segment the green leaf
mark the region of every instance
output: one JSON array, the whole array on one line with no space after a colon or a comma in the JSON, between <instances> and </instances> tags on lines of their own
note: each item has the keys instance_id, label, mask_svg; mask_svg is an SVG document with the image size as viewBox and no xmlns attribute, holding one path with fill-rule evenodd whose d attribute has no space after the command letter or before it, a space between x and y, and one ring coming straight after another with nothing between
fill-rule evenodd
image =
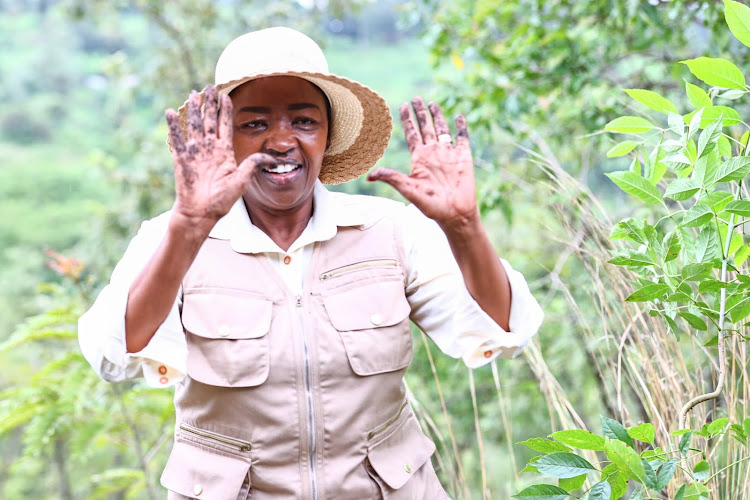
<instances>
[{"instance_id":1,"label":"green leaf","mask_svg":"<svg viewBox=\"0 0 750 500\"><path fill-rule=\"evenodd\" d=\"M700 188L699 183L694 179L678 179L671 182L668 186L664 194L665 197L668 197L678 201L686 200L692 197Z\"/></svg>"},{"instance_id":2,"label":"green leaf","mask_svg":"<svg viewBox=\"0 0 750 500\"><path fill-rule=\"evenodd\" d=\"M655 430L653 424L647 422L631 428L627 431L629 436L634 439L647 443L654 445L655 434Z\"/></svg>"},{"instance_id":3,"label":"green leaf","mask_svg":"<svg viewBox=\"0 0 750 500\"><path fill-rule=\"evenodd\" d=\"M721 165L716 175L715 182L722 182L737 181L741 180L750 173L750 157L733 157Z\"/></svg>"},{"instance_id":4,"label":"green leaf","mask_svg":"<svg viewBox=\"0 0 750 500\"><path fill-rule=\"evenodd\" d=\"M637 197L648 204L664 204L661 195L657 189L641 176L632 172L614 172L606 175L619 187L624 191Z\"/></svg>"},{"instance_id":5,"label":"green leaf","mask_svg":"<svg viewBox=\"0 0 750 500\"><path fill-rule=\"evenodd\" d=\"M678 460L677 458L673 458L665 462L659 470L656 484L654 489L658 492L662 491L669 483L673 477L675 473Z\"/></svg>"},{"instance_id":6,"label":"green leaf","mask_svg":"<svg viewBox=\"0 0 750 500\"><path fill-rule=\"evenodd\" d=\"M734 255L734 260L736 265L739 266L743 264L750 254L750 246L746 245L742 245Z\"/></svg>"},{"instance_id":7,"label":"green leaf","mask_svg":"<svg viewBox=\"0 0 750 500\"><path fill-rule=\"evenodd\" d=\"M706 347L714 347L718 345L718 334L713 336L710 339L702 344Z\"/></svg>"},{"instance_id":8,"label":"green leaf","mask_svg":"<svg viewBox=\"0 0 750 500\"><path fill-rule=\"evenodd\" d=\"M681 223L682 226L687 227L700 227L713 218L713 214L707 206L702 204L695 204L683 216Z\"/></svg>"},{"instance_id":9,"label":"green leaf","mask_svg":"<svg viewBox=\"0 0 750 500\"><path fill-rule=\"evenodd\" d=\"M727 300L727 311L733 323L737 323L749 315L750 315L750 297L746 297L742 298L738 297L733 297Z\"/></svg>"},{"instance_id":10,"label":"green leaf","mask_svg":"<svg viewBox=\"0 0 750 500\"><path fill-rule=\"evenodd\" d=\"M662 297L672 290L668 285L660 283L652 283L647 285L646 285L635 291L626 298L625 301L630 302L644 302L653 300Z\"/></svg>"},{"instance_id":11,"label":"green leaf","mask_svg":"<svg viewBox=\"0 0 750 500\"><path fill-rule=\"evenodd\" d=\"M571 478L563 478L559 479L558 484L559 486L569 492L574 491L582 487L586 480L587 476L586 474L582 474L582 475Z\"/></svg>"},{"instance_id":12,"label":"green leaf","mask_svg":"<svg viewBox=\"0 0 750 500\"><path fill-rule=\"evenodd\" d=\"M668 113L668 125L671 130L676 134L681 136L683 134L685 125L683 119L681 115L677 113ZM709 106L710 104L710 98L709 100Z\"/></svg>"},{"instance_id":13,"label":"green leaf","mask_svg":"<svg viewBox=\"0 0 750 500\"><path fill-rule=\"evenodd\" d=\"M713 106L694 111L684 116L684 121L691 124L691 128L694 132L696 126L700 128L705 128L719 118L723 116L723 126L732 126L741 123L741 118L738 112L732 108L727 106ZM700 114L699 120L694 126L693 121L697 119L699 112Z\"/></svg>"},{"instance_id":14,"label":"green leaf","mask_svg":"<svg viewBox=\"0 0 750 500\"><path fill-rule=\"evenodd\" d=\"M709 496L708 495L709 491L707 487L700 483L694 482L687 486L684 492L684 500L708 500ZM676 496L674 500L678 500Z\"/></svg>"},{"instance_id":15,"label":"green leaf","mask_svg":"<svg viewBox=\"0 0 750 500\"><path fill-rule=\"evenodd\" d=\"M648 240L644 233L645 223L642 219L628 218L617 223L613 228L610 235L610 239L617 239L626 238L641 244L647 244Z\"/></svg>"},{"instance_id":16,"label":"green leaf","mask_svg":"<svg viewBox=\"0 0 750 500\"><path fill-rule=\"evenodd\" d=\"M544 455L540 455L532 458L529 461L526 465L524 469L519 472L523 473L539 473L538 469L533 465L536 461Z\"/></svg>"},{"instance_id":17,"label":"green leaf","mask_svg":"<svg viewBox=\"0 0 750 500\"><path fill-rule=\"evenodd\" d=\"M635 116L623 116L615 119L606 124L604 130L617 133L636 134L647 132L655 127L650 121L644 118Z\"/></svg>"},{"instance_id":18,"label":"green leaf","mask_svg":"<svg viewBox=\"0 0 750 500\"><path fill-rule=\"evenodd\" d=\"M645 486L652 489L656 487L657 477L656 473L650 464L645 458L641 458L641 462L643 466L644 470L645 478Z\"/></svg>"},{"instance_id":19,"label":"green leaf","mask_svg":"<svg viewBox=\"0 0 750 500\"><path fill-rule=\"evenodd\" d=\"M672 102L653 91L641 89L624 89L625 92L631 97L642 104L652 109L666 114L670 113L677 113L677 108Z\"/></svg>"},{"instance_id":20,"label":"green leaf","mask_svg":"<svg viewBox=\"0 0 750 500\"><path fill-rule=\"evenodd\" d=\"M694 59L681 61L680 62L687 65L693 75L708 85L726 88L744 89L745 85L745 77L736 65L726 59L718 58L699 57Z\"/></svg>"},{"instance_id":21,"label":"green leaf","mask_svg":"<svg viewBox=\"0 0 750 500\"><path fill-rule=\"evenodd\" d=\"M720 156L728 157L732 155L732 146L729 140L726 136L723 135L719 137L717 142L719 147L719 152Z\"/></svg>"},{"instance_id":22,"label":"green leaf","mask_svg":"<svg viewBox=\"0 0 750 500\"><path fill-rule=\"evenodd\" d=\"M611 475L602 473L602 477L606 477L606 481L610 484L612 491L610 498L610 500L616 500L621 498L627 491L628 481L627 475L623 472L619 471L615 465L611 463L611 466L618 471Z\"/></svg>"},{"instance_id":23,"label":"green leaf","mask_svg":"<svg viewBox=\"0 0 750 500\"><path fill-rule=\"evenodd\" d=\"M722 257L721 245L719 233L714 225L709 225L702 228L695 245L694 252L694 257L697 262L709 262L715 259L721 259Z\"/></svg>"},{"instance_id":24,"label":"green leaf","mask_svg":"<svg viewBox=\"0 0 750 500\"><path fill-rule=\"evenodd\" d=\"M530 438L532 439L516 443L519 445L523 445L533 450L543 453L551 453L558 452L573 451L569 447L561 443L543 438Z\"/></svg>"},{"instance_id":25,"label":"green leaf","mask_svg":"<svg viewBox=\"0 0 750 500\"><path fill-rule=\"evenodd\" d=\"M694 263L686 265L682 268L681 273L682 279L685 281L699 281L710 276L713 266L708 263Z\"/></svg>"},{"instance_id":26,"label":"green leaf","mask_svg":"<svg viewBox=\"0 0 750 500\"><path fill-rule=\"evenodd\" d=\"M694 107L698 109L712 106L712 102L707 92L701 88L689 82L685 81L686 87L686 94L691 103Z\"/></svg>"},{"instance_id":27,"label":"green leaf","mask_svg":"<svg viewBox=\"0 0 750 500\"><path fill-rule=\"evenodd\" d=\"M678 490L675 495L675 496L674 500L684 500L685 491L687 487L687 484L683 484Z\"/></svg>"},{"instance_id":28,"label":"green leaf","mask_svg":"<svg viewBox=\"0 0 750 500\"><path fill-rule=\"evenodd\" d=\"M707 326L704 320L698 316L694 314L683 311L676 313L687 321L690 326L697 330L702 331L707 331Z\"/></svg>"},{"instance_id":29,"label":"green leaf","mask_svg":"<svg viewBox=\"0 0 750 500\"><path fill-rule=\"evenodd\" d=\"M610 158L619 157L627 154L631 152L634 148L638 146L638 142L627 140L619 143L612 147L607 153L607 157Z\"/></svg>"},{"instance_id":30,"label":"green leaf","mask_svg":"<svg viewBox=\"0 0 750 500\"><path fill-rule=\"evenodd\" d=\"M720 433L727 425L730 419L726 418L720 418L713 421L709 424L707 429L710 434L713 435Z\"/></svg>"},{"instance_id":31,"label":"green leaf","mask_svg":"<svg viewBox=\"0 0 750 500\"><path fill-rule=\"evenodd\" d=\"M703 480L707 479L710 473L710 464L706 461L699 461L693 469L693 476L696 478L694 479Z\"/></svg>"},{"instance_id":32,"label":"green leaf","mask_svg":"<svg viewBox=\"0 0 750 500\"><path fill-rule=\"evenodd\" d=\"M678 448L682 455L686 455L688 450L689 450L691 438L694 431L688 431L683 434L679 442Z\"/></svg>"},{"instance_id":33,"label":"green leaf","mask_svg":"<svg viewBox=\"0 0 750 500\"><path fill-rule=\"evenodd\" d=\"M709 206L714 213L718 213L722 211L727 204L734 199L734 196L730 193L722 191L717 191L710 193L706 196L702 197L700 203Z\"/></svg>"},{"instance_id":34,"label":"green leaf","mask_svg":"<svg viewBox=\"0 0 750 500\"><path fill-rule=\"evenodd\" d=\"M610 500L610 496L612 492L611 486L607 481L603 481L594 485L591 489L588 496L588 500Z\"/></svg>"},{"instance_id":35,"label":"green leaf","mask_svg":"<svg viewBox=\"0 0 750 500\"><path fill-rule=\"evenodd\" d=\"M662 315L667 322L667 323L670 329L675 336L678 341L680 338L680 332L679 328L673 318L666 314Z\"/></svg>"},{"instance_id":36,"label":"green leaf","mask_svg":"<svg viewBox=\"0 0 750 500\"><path fill-rule=\"evenodd\" d=\"M721 116L715 121L706 127L699 137L697 147L697 157L700 157L711 150L713 146L717 143L722 131L723 121L723 116Z\"/></svg>"},{"instance_id":37,"label":"green leaf","mask_svg":"<svg viewBox=\"0 0 750 500\"><path fill-rule=\"evenodd\" d=\"M654 262L648 257L642 254L634 252L632 252L626 255L619 255L612 258L608 262L614 265L625 265L642 267L645 266L654 265Z\"/></svg>"},{"instance_id":38,"label":"green leaf","mask_svg":"<svg viewBox=\"0 0 750 500\"><path fill-rule=\"evenodd\" d=\"M628 446L633 447L633 440L628 434L627 430L618 422L603 416L601 416L602 427L604 436L619 440L627 444Z\"/></svg>"},{"instance_id":39,"label":"green leaf","mask_svg":"<svg viewBox=\"0 0 750 500\"><path fill-rule=\"evenodd\" d=\"M639 455L632 448L622 441L616 440L609 440L605 445L605 453L608 459L629 477L645 484L645 471Z\"/></svg>"},{"instance_id":40,"label":"green leaf","mask_svg":"<svg viewBox=\"0 0 750 500\"><path fill-rule=\"evenodd\" d=\"M714 292L719 292L721 289L726 287L726 283L716 279L707 279L699 283L699 293Z\"/></svg>"},{"instance_id":41,"label":"green leaf","mask_svg":"<svg viewBox=\"0 0 750 500\"><path fill-rule=\"evenodd\" d=\"M698 129L701 128L702 118L704 111L710 108L700 108L684 116L685 123L689 124L688 130L688 134L687 139L690 140Z\"/></svg>"},{"instance_id":42,"label":"green leaf","mask_svg":"<svg viewBox=\"0 0 750 500\"><path fill-rule=\"evenodd\" d=\"M576 454L565 452L555 452L540 458L535 464L540 473L557 478L570 478L578 476L597 469L586 460Z\"/></svg>"},{"instance_id":43,"label":"green leaf","mask_svg":"<svg viewBox=\"0 0 750 500\"><path fill-rule=\"evenodd\" d=\"M750 201L742 200L734 200L726 205L724 208L725 211L738 215L742 217L750 217Z\"/></svg>"},{"instance_id":44,"label":"green leaf","mask_svg":"<svg viewBox=\"0 0 750 500\"><path fill-rule=\"evenodd\" d=\"M680 251L682 247L681 242L679 237L679 233L672 231L665 236L662 242L662 247L664 251L663 259L665 263L674 260L678 256Z\"/></svg>"},{"instance_id":45,"label":"green leaf","mask_svg":"<svg viewBox=\"0 0 750 500\"><path fill-rule=\"evenodd\" d=\"M526 488L520 492L512 496L512 498L519 498L525 500L566 500L569 496L568 492L556 486L543 484L539 484L537 485L533 485Z\"/></svg>"},{"instance_id":46,"label":"green leaf","mask_svg":"<svg viewBox=\"0 0 750 500\"><path fill-rule=\"evenodd\" d=\"M725 19L731 31L738 40L746 46L750 47L750 8L739 2L728 0L724 0L725 10Z\"/></svg>"},{"instance_id":47,"label":"green leaf","mask_svg":"<svg viewBox=\"0 0 750 500\"><path fill-rule=\"evenodd\" d=\"M561 442L574 448L598 451L604 451L605 438L601 437L586 430L576 429L574 430L566 430L553 433L549 437L553 438Z\"/></svg>"}]
</instances>

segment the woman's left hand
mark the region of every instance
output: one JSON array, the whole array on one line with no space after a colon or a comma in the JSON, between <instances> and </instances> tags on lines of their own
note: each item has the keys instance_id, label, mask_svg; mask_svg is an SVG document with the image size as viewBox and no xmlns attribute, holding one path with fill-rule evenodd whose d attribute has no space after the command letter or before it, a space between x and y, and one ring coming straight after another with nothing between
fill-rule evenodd
<instances>
[{"instance_id":1,"label":"woman's left hand","mask_svg":"<svg viewBox=\"0 0 750 500\"><path fill-rule=\"evenodd\" d=\"M475 188L474 169L465 116L459 115L456 119L457 134L454 142L447 123L439 106L432 101L427 109L422 98L416 97L412 102L418 125L418 129L412 120L409 104L403 104L399 110L406 139L411 155L412 167L409 175L387 168L377 168L367 176L370 181L380 180L391 185L426 215L444 227L454 227L474 222L479 218Z\"/></svg>"}]
</instances>

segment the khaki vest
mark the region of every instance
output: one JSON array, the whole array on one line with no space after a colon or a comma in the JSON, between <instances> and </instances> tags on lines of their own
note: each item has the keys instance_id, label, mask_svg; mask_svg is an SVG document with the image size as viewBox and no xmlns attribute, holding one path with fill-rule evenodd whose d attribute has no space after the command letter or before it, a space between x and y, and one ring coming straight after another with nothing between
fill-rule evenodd
<instances>
[{"instance_id":1,"label":"khaki vest","mask_svg":"<svg viewBox=\"0 0 750 500\"><path fill-rule=\"evenodd\" d=\"M436 447L422 432L405 396L403 377L412 357L408 301L405 296L405 255L398 229L391 219L384 218L369 226L341 227L333 239L315 244L302 296L293 295L265 256L235 253L227 240L207 239L183 281L182 319L188 346L187 375L175 390L177 422L174 446L161 480L173 499L196 498L200 500L329 499L446 499L429 459Z\"/></svg>"}]
</instances>

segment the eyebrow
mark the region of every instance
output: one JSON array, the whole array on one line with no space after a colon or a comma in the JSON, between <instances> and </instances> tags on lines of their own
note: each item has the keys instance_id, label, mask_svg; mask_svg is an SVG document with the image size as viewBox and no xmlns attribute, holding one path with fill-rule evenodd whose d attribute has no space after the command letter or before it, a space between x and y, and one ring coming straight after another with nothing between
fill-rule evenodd
<instances>
[{"instance_id":1,"label":"eyebrow","mask_svg":"<svg viewBox=\"0 0 750 500\"><path fill-rule=\"evenodd\" d=\"M239 109L237 113L246 112L250 112L264 114L271 114L271 109L267 107L246 106ZM294 103L287 106L289 111L298 110L312 108L320 110L319 106L315 104L311 103Z\"/></svg>"}]
</instances>

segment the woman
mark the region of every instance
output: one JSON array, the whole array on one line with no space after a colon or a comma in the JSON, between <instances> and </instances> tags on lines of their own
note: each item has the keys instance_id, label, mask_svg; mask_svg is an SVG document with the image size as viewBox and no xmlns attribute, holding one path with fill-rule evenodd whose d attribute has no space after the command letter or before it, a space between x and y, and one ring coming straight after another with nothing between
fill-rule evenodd
<instances>
[{"instance_id":1,"label":"woman","mask_svg":"<svg viewBox=\"0 0 750 500\"><path fill-rule=\"evenodd\" d=\"M389 200L328 192L322 184L344 182L367 172L384 151L391 133L390 113L382 98L363 85L329 73L321 49L305 35L287 28L272 28L243 35L227 45L217 64L215 85L193 94L179 112L166 111L177 193L172 210L144 224L91 310L78 323L83 352L102 378L115 381L142 375L152 386L175 386L176 442L161 480L172 498L437 499L446 497L429 460L435 445L423 435L405 397L403 377L412 356L410 318L446 352L474 367L517 352L538 329L542 315L522 276L498 259L480 222L465 118L458 116L455 145L439 106L414 99L415 125L405 104L400 112L413 163L410 176L382 168L369 173L368 180L388 182L413 204L407 207Z\"/></svg>"}]
</instances>

